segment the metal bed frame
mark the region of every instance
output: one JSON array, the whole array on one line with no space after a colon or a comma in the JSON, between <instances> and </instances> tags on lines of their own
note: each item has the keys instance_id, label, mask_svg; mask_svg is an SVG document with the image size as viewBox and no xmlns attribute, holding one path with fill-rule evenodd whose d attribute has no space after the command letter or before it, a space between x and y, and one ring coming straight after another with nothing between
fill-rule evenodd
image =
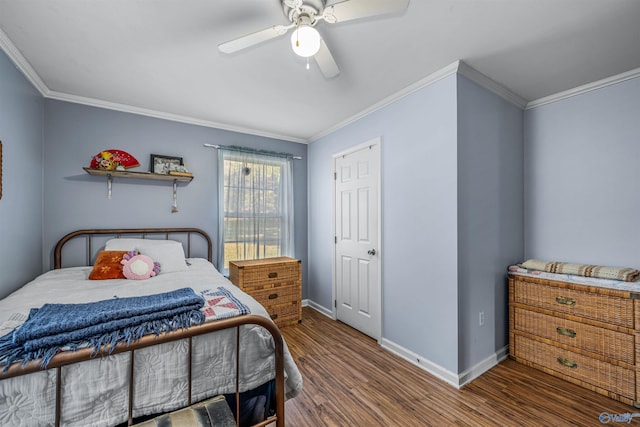
<instances>
[{"instance_id":1,"label":"metal bed frame","mask_svg":"<svg viewBox=\"0 0 640 427\"><path fill-rule=\"evenodd\" d=\"M188 338L189 348L188 385L188 405L192 405L192 337L232 328L236 328L236 359L235 410L236 420L240 420L239 364L240 356L240 326L245 325L258 325L268 330L274 340L276 401L275 415L262 422L254 425L254 427L262 427L275 422L277 427L285 427L284 406L285 395L284 386L284 350L283 339L278 328L271 319L255 315L243 315L235 317L214 321L161 335L148 335L129 345L120 344L112 351L102 350L92 356L93 349L87 348L72 352L62 352L53 357L46 369L57 369L55 426L61 426L62 367L111 354L130 353L128 420L128 425L133 425L134 367L135 352L139 349L172 341ZM145 238L155 235L164 235L166 240L177 234L186 234L187 242L185 250L187 257L191 257L191 240L193 235L203 238L207 246L207 259L212 262L212 241L207 233L197 228L134 228L130 229L88 229L71 232L60 239L54 248L54 270L62 267L62 250L65 244L74 238L85 237L87 252L86 265L92 265L93 247L93 236L100 235L119 237L136 235ZM23 365L19 362L14 363L4 372L0 372L0 380L28 374L42 370L39 360L35 360Z\"/></svg>"}]
</instances>

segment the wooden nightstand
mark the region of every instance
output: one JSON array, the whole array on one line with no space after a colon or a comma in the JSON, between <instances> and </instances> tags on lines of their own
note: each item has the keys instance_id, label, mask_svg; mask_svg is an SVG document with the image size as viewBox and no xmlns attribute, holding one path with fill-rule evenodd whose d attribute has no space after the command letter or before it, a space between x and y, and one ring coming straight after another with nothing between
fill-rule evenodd
<instances>
[{"instance_id":1,"label":"wooden nightstand","mask_svg":"<svg viewBox=\"0 0 640 427\"><path fill-rule=\"evenodd\" d=\"M231 282L250 295L263 305L277 326L281 327L297 323L302 320L301 290L301 261L290 257L277 257L255 260L229 261L229 278Z\"/></svg>"}]
</instances>

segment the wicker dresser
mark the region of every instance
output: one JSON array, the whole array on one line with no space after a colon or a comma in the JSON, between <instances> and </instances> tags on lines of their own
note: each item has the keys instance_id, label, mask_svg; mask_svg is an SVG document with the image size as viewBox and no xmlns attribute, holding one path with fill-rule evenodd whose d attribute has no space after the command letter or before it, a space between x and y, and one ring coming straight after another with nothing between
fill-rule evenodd
<instances>
[{"instance_id":1,"label":"wicker dresser","mask_svg":"<svg viewBox=\"0 0 640 427\"><path fill-rule=\"evenodd\" d=\"M299 260L287 257L279 257L256 260L229 261L229 278L231 282L252 296L265 307L270 316L279 327L297 323L302 320L301 290L301 264Z\"/></svg>"},{"instance_id":2,"label":"wicker dresser","mask_svg":"<svg viewBox=\"0 0 640 427\"><path fill-rule=\"evenodd\" d=\"M525 364L625 403L639 407L640 391L639 363L637 359L640 355L640 343L636 344L636 340L640 338L640 294L601 287L575 284L514 274L509 277L509 325L510 357Z\"/></svg>"}]
</instances>

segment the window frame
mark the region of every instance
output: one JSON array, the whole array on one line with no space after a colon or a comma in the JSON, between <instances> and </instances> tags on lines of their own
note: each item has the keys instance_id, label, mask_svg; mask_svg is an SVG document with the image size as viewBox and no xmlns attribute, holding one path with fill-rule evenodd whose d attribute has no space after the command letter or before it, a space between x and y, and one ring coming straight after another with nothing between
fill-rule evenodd
<instances>
[{"instance_id":1,"label":"window frame","mask_svg":"<svg viewBox=\"0 0 640 427\"><path fill-rule=\"evenodd\" d=\"M292 157L275 156L259 153L246 153L238 150L219 150L218 175L219 184L218 269L228 275L228 260L257 259L274 256L294 256L293 231L294 227L293 198L293 176ZM243 238L239 238L237 229L233 238L228 235L228 219L253 221L255 227L259 223L258 230ZM235 167L233 176L228 168L232 162L242 164L241 168L249 167L250 172L241 174L247 176L256 172L267 178L262 180L258 179L256 187L256 180L246 181L239 176L239 167ZM234 254L233 259L228 256L227 249L228 244L244 245L243 254ZM276 205L268 206L264 203L266 199L254 196L277 192ZM273 170L270 170L268 176L264 174L265 169L277 168L277 187L268 184L273 184ZM275 236L269 236L270 221L278 225ZM229 210L229 197L235 197L238 209ZM258 199L264 206L256 208L255 203ZM276 246L276 251L268 250L269 246ZM231 183L231 177L241 180ZM251 229L250 225L242 230ZM249 200L238 200L242 197ZM232 196L232 190L237 192ZM267 210L263 208L276 208Z\"/></svg>"}]
</instances>

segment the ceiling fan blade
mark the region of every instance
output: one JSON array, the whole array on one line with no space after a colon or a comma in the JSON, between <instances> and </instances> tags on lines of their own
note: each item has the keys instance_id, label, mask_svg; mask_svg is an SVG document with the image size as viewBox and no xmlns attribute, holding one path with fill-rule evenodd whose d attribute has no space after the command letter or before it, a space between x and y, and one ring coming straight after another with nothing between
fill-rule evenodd
<instances>
[{"instance_id":1,"label":"ceiling fan blade","mask_svg":"<svg viewBox=\"0 0 640 427\"><path fill-rule=\"evenodd\" d=\"M303 5L303 0L283 0L284 4L293 9L295 9Z\"/></svg>"},{"instance_id":2,"label":"ceiling fan blade","mask_svg":"<svg viewBox=\"0 0 640 427\"><path fill-rule=\"evenodd\" d=\"M409 0L348 0L326 7L323 13L323 19L327 22L332 23L343 22L351 20L386 14L400 13L408 8Z\"/></svg>"},{"instance_id":3,"label":"ceiling fan blade","mask_svg":"<svg viewBox=\"0 0 640 427\"><path fill-rule=\"evenodd\" d=\"M314 58L321 71L325 78L329 79L337 76L340 72L340 71L333 57L324 41L321 38L320 43L320 47L319 51L315 54Z\"/></svg>"},{"instance_id":4,"label":"ceiling fan blade","mask_svg":"<svg viewBox=\"0 0 640 427\"><path fill-rule=\"evenodd\" d=\"M240 37L217 45L219 50L224 53L233 53L255 45L275 38L283 35L294 25L287 26L281 25L277 25L252 33Z\"/></svg>"}]
</instances>

